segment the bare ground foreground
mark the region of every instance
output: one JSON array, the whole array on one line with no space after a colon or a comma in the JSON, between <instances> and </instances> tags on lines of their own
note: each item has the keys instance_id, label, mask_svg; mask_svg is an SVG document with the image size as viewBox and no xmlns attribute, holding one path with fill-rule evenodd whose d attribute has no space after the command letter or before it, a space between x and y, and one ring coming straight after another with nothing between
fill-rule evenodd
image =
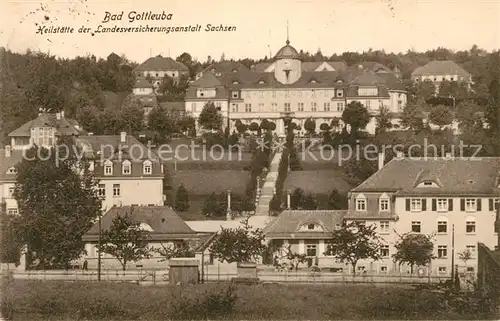
<instances>
[{"instance_id":1,"label":"bare ground foreground","mask_svg":"<svg viewBox=\"0 0 500 321\"><path fill-rule=\"evenodd\" d=\"M371 319L453 320L464 319L499 319L495 316L475 314L468 312L461 313L449 308L442 294L408 286L384 286L344 284L332 285L304 285L262 284L252 285L206 284L186 286L143 286L131 284L76 282L3 280L2 289L2 314L15 320L136 320L205 319L248 320L257 319L291 319L295 320L344 319L352 320Z\"/></svg>"}]
</instances>

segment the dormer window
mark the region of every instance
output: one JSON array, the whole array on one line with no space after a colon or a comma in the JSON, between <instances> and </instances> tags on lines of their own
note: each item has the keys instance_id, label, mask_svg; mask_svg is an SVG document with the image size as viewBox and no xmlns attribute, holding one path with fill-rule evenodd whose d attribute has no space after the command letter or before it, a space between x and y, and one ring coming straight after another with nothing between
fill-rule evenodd
<instances>
[{"instance_id":1,"label":"dormer window","mask_svg":"<svg viewBox=\"0 0 500 321\"><path fill-rule=\"evenodd\" d=\"M239 84L238 80L235 80L231 83L235 84Z\"/></svg>"},{"instance_id":2,"label":"dormer window","mask_svg":"<svg viewBox=\"0 0 500 321\"><path fill-rule=\"evenodd\" d=\"M7 170L7 174L16 174L17 172L16 168L15 167L11 167Z\"/></svg>"},{"instance_id":3,"label":"dormer window","mask_svg":"<svg viewBox=\"0 0 500 321\"><path fill-rule=\"evenodd\" d=\"M315 84L317 83L317 81L313 79L310 81L310 83Z\"/></svg>"},{"instance_id":4,"label":"dormer window","mask_svg":"<svg viewBox=\"0 0 500 321\"><path fill-rule=\"evenodd\" d=\"M232 71L233 73L238 71L236 70L238 69L233 69Z\"/></svg>"},{"instance_id":5,"label":"dormer window","mask_svg":"<svg viewBox=\"0 0 500 321\"><path fill-rule=\"evenodd\" d=\"M337 97L343 97L343 90L337 90Z\"/></svg>"},{"instance_id":6,"label":"dormer window","mask_svg":"<svg viewBox=\"0 0 500 321\"><path fill-rule=\"evenodd\" d=\"M379 210L382 211L389 211L389 199L380 199L379 202Z\"/></svg>"},{"instance_id":7,"label":"dormer window","mask_svg":"<svg viewBox=\"0 0 500 321\"><path fill-rule=\"evenodd\" d=\"M130 175L131 173L131 165L130 161L126 160L122 163L122 174L125 175Z\"/></svg>"},{"instance_id":8,"label":"dormer window","mask_svg":"<svg viewBox=\"0 0 500 321\"><path fill-rule=\"evenodd\" d=\"M147 160L143 163L143 174L147 175L151 175L152 173L152 165L151 161Z\"/></svg>"},{"instance_id":9,"label":"dormer window","mask_svg":"<svg viewBox=\"0 0 500 321\"><path fill-rule=\"evenodd\" d=\"M314 230L315 228L315 224L308 224L307 227L308 230Z\"/></svg>"},{"instance_id":10,"label":"dormer window","mask_svg":"<svg viewBox=\"0 0 500 321\"><path fill-rule=\"evenodd\" d=\"M435 187L439 187L439 185L435 182L431 180L425 180L421 182L417 187L423 187L427 188L432 187L430 188Z\"/></svg>"},{"instance_id":11,"label":"dormer window","mask_svg":"<svg viewBox=\"0 0 500 321\"><path fill-rule=\"evenodd\" d=\"M356 199L356 210L359 211L366 211L366 200L365 196L361 194L362 195L358 195L358 197Z\"/></svg>"},{"instance_id":12,"label":"dormer window","mask_svg":"<svg viewBox=\"0 0 500 321\"><path fill-rule=\"evenodd\" d=\"M257 83L261 84L265 84L266 83L262 80L261 80Z\"/></svg>"},{"instance_id":13,"label":"dormer window","mask_svg":"<svg viewBox=\"0 0 500 321\"><path fill-rule=\"evenodd\" d=\"M104 164L104 175L108 176L109 175L113 175L113 163L109 160L107 160Z\"/></svg>"},{"instance_id":14,"label":"dormer window","mask_svg":"<svg viewBox=\"0 0 500 321\"><path fill-rule=\"evenodd\" d=\"M238 91L232 91L232 98L239 98L239 94Z\"/></svg>"}]
</instances>

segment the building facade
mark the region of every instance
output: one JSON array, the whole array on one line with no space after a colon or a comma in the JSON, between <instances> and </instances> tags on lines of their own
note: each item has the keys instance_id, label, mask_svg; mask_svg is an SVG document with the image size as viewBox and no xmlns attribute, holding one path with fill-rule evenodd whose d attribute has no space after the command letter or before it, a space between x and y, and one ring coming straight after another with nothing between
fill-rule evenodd
<instances>
[{"instance_id":1,"label":"building facade","mask_svg":"<svg viewBox=\"0 0 500 321\"><path fill-rule=\"evenodd\" d=\"M498 172L500 168L500 158L489 158L475 159L446 157L424 159L395 158L360 185L351 191L349 197L349 209L344 219L348 221L359 221L376 225L378 233L385 242L385 246L381 251L382 259L375 262L364 261L358 264L358 269L382 272L409 272L409 267L396 265L391 258L396 251L395 245L401 235L407 233L422 233L430 236L434 244L434 259L429 267L420 267L424 274L450 275L453 264L463 270L474 272L477 266L477 243L481 242L492 248L498 245L498 239L494 227L496 216L496 203L500 195ZM472 254L471 259L463 261L460 254L467 251Z\"/></svg>"},{"instance_id":2,"label":"building facade","mask_svg":"<svg viewBox=\"0 0 500 321\"><path fill-rule=\"evenodd\" d=\"M64 114L42 114L36 119L25 124L11 133L11 141L15 148L8 144L0 153L0 202L6 204L7 214L18 214L18 205L13 196L17 173L16 165L23 160L24 152L34 145L49 148L56 146L59 137L70 135L76 144L81 147L86 158L90 163L90 167L99 183L98 192L102 199L102 206L103 210L109 209L114 206L146 205L163 206L163 166L158 156L151 151L134 137L124 132L120 135L108 136L80 135L84 132L71 125L72 121L64 118Z\"/></svg>"},{"instance_id":3,"label":"building facade","mask_svg":"<svg viewBox=\"0 0 500 321\"><path fill-rule=\"evenodd\" d=\"M425 65L421 67L416 68L412 73L411 77L414 82L420 82L429 81L433 83L436 87L436 92L438 92L440 84L444 81L464 83L470 89L472 82L472 77L470 73L466 71L456 63L453 61L446 60L444 61L432 61Z\"/></svg>"},{"instance_id":4,"label":"building facade","mask_svg":"<svg viewBox=\"0 0 500 321\"><path fill-rule=\"evenodd\" d=\"M212 102L217 106L224 118L224 127L229 125L231 132L238 120L247 124L267 119L276 123L276 131L280 136L285 134L284 117L290 117L301 126L308 117L314 119L318 128L323 123L330 123L333 118L341 118L345 106L352 101L358 101L365 105L373 117L384 107L390 112L401 112L406 104L406 93L403 85L395 74L387 72L376 72L361 65L344 69L345 65L339 64L321 63L311 71L304 71L300 56L295 48L287 41L286 45L280 49L274 58L274 62L262 71L238 71L214 73L205 73L189 87L186 96L186 111L198 118L205 104ZM376 120L372 119L366 130L374 133Z\"/></svg>"}]
</instances>

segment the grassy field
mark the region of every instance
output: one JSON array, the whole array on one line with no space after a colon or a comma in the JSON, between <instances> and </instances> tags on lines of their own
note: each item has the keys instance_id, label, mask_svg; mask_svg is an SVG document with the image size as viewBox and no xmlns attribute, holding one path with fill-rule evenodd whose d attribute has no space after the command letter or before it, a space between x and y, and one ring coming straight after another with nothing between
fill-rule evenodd
<instances>
[{"instance_id":1,"label":"grassy field","mask_svg":"<svg viewBox=\"0 0 500 321\"><path fill-rule=\"evenodd\" d=\"M159 286L144 287L139 285L128 284L60 282L38 282L17 280L3 283L2 290L3 297L2 308L4 314L12 315L13 320L129 320L212 319L244 320L259 319L285 319L304 320L347 319L352 320L371 319L401 319L406 320L431 319L477 319L492 318L492 316L461 314L445 310L441 294L409 287L397 287L347 284L330 286L261 284L257 285L236 285L233 293L227 293L228 284L215 284L193 285L185 287Z\"/></svg>"}]
</instances>

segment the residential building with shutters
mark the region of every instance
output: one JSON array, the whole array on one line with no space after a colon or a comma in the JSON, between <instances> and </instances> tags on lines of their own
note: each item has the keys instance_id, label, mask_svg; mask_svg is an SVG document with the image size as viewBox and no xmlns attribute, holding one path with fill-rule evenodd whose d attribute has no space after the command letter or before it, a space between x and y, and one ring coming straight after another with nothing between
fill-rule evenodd
<instances>
[{"instance_id":1,"label":"residential building with shutters","mask_svg":"<svg viewBox=\"0 0 500 321\"><path fill-rule=\"evenodd\" d=\"M307 118L312 118L316 123L316 128L325 123L330 124L335 117L340 119L347 104L356 100L367 108L371 116L377 115L383 106L395 114L402 112L406 102L407 94L398 74L374 64L360 64L347 68L343 62L327 62L311 63L303 62L299 53L288 41L276 54L272 63L263 65L258 64L249 70L235 66L231 68L212 68L200 74L198 79L191 84L187 91L185 99L186 111L198 119L205 105L210 102L214 103L224 118L223 125L233 131L238 121L248 125L254 122L260 124L264 118L276 123L276 134L285 135L285 118L291 118L302 128ZM365 130L374 134L376 123L373 117Z\"/></svg>"},{"instance_id":2,"label":"residential building with shutters","mask_svg":"<svg viewBox=\"0 0 500 321\"><path fill-rule=\"evenodd\" d=\"M447 158L394 158L373 175L349 193L349 208L344 218L348 222L354 220L376 225L378 233L386 243L382 250L383 259L375 262L363 261L358 263L358 269L379 272L396 272L409 273L409 267L396 265L391 258L396 251L394 245L402 234L410 232L431 235L434 243L434 253L436 257L428 267L417 267L422 274L450 276L452 265L452 256L454 256L454 264L459 266L459 270L471 272L475 271L477 264L477 243L480 242L494 249L498 244L494 225L496 214L496 203L500 196L500 158ZM472 258L465 262L460 259L460 253L467 250L472 253Z\"/></svg>"}]
</instances>

